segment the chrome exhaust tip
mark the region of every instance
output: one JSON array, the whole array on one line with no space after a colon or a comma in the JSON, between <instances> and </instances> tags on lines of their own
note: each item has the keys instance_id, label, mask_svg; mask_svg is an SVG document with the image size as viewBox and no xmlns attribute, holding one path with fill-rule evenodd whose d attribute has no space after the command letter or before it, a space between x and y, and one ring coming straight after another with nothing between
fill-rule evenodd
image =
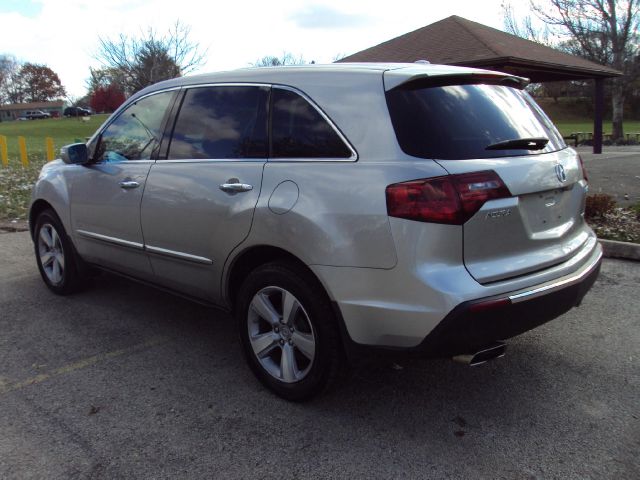
<instances>
[{"instance_id":1,"label":"chrome exhaust tip","mask_svg":"<svg viewBox=\"0 0 640 480\"><path fill-rule=\"evenodd\" d=\"M494 359L502 357L505 355L506 348L506 344L501 342L497 342L489 346L483 348L474 353L457 355L453 357L454 361L470 366L475 366L480 365Z\"/></svg>"}]
</instances>

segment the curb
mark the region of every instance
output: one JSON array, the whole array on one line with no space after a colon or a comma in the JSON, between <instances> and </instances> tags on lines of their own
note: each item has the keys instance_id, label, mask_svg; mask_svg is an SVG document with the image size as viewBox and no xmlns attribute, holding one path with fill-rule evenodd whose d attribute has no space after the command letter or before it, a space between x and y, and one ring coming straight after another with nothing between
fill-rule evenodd
<instances>
[{"instance_id":1,"label":"curb","mask_svg":"<svg viewBox=\"0 0 640 480\"><path fill-rule=\"evenodd\" d=\"M640 261L640 244L600 239L598 240L602 247L604 256L610 258L618 258L630 260Z\"/></svg>"}]
</instances>

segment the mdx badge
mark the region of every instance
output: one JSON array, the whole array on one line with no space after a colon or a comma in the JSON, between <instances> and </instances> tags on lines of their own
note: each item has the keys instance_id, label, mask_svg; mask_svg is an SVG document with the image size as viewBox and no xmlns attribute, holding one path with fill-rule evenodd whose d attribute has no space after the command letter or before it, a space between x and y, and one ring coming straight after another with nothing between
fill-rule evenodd
<instances>
[{"instance_id":1,"label":"mdx badge","mask_svg":"<svg viewBox=\"0 0 640 480\"><path fill-rule=\"evenodd\" d=\"M561 183L565 183L567 180L566 172L562 164L557 164L555 167L555 172L558 179Z\"/></svg>"},{"instance_id":2,"label":"mdx badge","mask_svg":"<svg viewBox=\"0 0 640 480\"><path fill-rule=\"evenodd\" d=\"M505 209L495 210L487 213L485 218L488 219L492 219L496 218L505 217L511 215L511 209L506 208L508 209Z\"/></svg>"}]
</instances>

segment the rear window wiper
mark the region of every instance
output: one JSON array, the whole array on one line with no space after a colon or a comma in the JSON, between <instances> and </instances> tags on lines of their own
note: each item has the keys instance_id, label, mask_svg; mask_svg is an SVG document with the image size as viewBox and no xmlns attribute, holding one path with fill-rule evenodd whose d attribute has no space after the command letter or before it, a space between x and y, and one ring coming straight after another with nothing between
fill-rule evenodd
<instances>
[{"instance_id":1,"label":"rear window wiper","mask_svg":"<svg viewBox=\"0 0 640 480\"><path fill-rule=\"evenodd\" d=\"M543 149L549 141L549 139L542 137L535 137L533 138L522 138L503 141L492 144L486 147L485 150L502 150L515 149L538 150Z\"/></svg>"}]
</instances>

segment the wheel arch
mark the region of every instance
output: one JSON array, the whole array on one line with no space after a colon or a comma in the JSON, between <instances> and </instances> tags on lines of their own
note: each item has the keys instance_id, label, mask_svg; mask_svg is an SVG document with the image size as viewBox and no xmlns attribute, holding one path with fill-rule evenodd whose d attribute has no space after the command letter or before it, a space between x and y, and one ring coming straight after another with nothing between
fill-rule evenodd
<instances>
[{"instance_id":1,"label":"wheel arch","mask_svg":"<svg viewBox=\"0 0 640 480\"><path fill-rule=\"evenodd\" d=\"M35 230L35 224L38 217L42 212L48 209L52 210L60 217L51 203L43 199L36 199L32 204L29 211L29 219L28 217L29 225L29 229L32 239L34 238Z\"/></svg>"},{"instance_id":2,"label":"wheel arch","mask_svg":"<svg viewBox=\"0 0 640 480\"><path fill-rule=\"evenodd\" d=\"M237 254L230 263L225 276L225 281L223 287L223 297L233 311L235 307L236 295L243 281L250 272L262 265L276 261L282 261L288 263L292 263L304 270L321 286L326 295L332 300L331 294L322 280L310 269L308 265L295 255L282 248L269 245L257 245L248 248Z\"/></svg>"}]
</instances>

